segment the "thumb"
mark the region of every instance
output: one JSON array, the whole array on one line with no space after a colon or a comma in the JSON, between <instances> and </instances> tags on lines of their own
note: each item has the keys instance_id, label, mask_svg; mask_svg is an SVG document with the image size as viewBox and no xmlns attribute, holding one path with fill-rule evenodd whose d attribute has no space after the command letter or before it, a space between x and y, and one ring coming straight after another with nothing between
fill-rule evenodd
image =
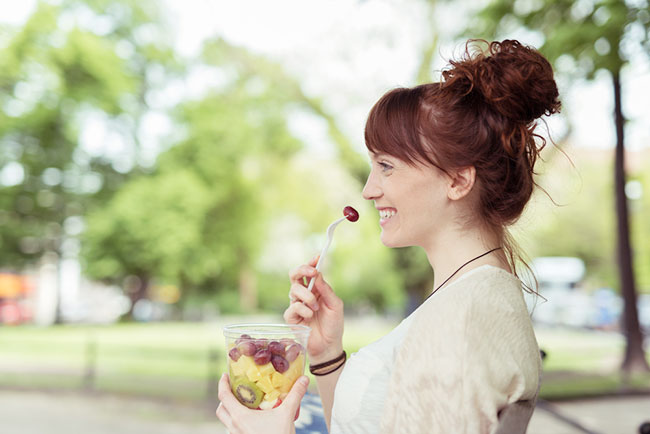
<instances>
[{"instance_id":1,"label":"thumb","mask_svg":"<svg viewBox=\"0 0 650 434\"><path fill-rule=\"evenodd\" d=\"M287 412L288 410L291 415L299 409L301 400L307 391L307 387L309 383L309 378L303 375L296 381L292 387L289 393L283 402L282 405L287 407Z\"/></svg>"}]
</instances>

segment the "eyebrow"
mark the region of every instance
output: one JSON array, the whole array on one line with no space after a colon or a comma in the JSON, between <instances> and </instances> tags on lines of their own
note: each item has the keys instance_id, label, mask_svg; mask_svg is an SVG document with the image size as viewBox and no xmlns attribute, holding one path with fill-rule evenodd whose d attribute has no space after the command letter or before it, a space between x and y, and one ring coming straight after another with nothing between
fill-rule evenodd
<instances>
[{"instance_id":1,"label":"eyebrow","mask_svg":"<svg viewBox=\"0 0 650 434\"><path fill-rule=\"evenodd\" d=\"M368 151L369 154L371 158L374 157L374 158L387 157L392 157L392 156L388 154L383 152L375 153L371 151Z\"/></svg>"}]
</instances>

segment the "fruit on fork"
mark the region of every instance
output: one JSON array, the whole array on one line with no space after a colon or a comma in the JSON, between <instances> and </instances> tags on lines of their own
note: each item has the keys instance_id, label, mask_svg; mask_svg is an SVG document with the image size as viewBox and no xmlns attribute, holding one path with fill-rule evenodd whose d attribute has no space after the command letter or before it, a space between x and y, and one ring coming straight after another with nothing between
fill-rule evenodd
<instances>
[{"instance_id":1,"label":"fruit on fork","mask_svg":"<svg viewBox=\"0 0 650 434\"><path fill-rule=\"evenodd\" d=\"M343 210L344 217L338 219L331 223L327 229L327 241L325 246L322 250L315 268L319 271L323 260L328 250L333 238L334 231L337 225L346 219L352 222L356 222L359 218L359 214L354 208L350 206L346 206ZM313 277L310 281L307 289L310 291L312 290L315 280Z\"/></svg>"}]
</instances>

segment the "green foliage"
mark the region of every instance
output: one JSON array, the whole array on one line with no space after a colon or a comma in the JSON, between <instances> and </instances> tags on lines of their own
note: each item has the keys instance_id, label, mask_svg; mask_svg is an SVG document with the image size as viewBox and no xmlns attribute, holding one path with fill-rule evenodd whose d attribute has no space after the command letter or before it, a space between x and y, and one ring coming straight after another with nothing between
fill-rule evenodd
<instances>
[{"instance_id":1,"label":"green foliage","mask_svg":"<svg viewBox=\"0 0 650 434\"><path fill-rule=\"evenodd\" d=\"M370 206L365 206L359 211L365 214L364 219L357 222L353 227L349 226L338 229L342 232L337 240L336 250L326 271L329 271L330 283L340 297L354 310L360 309L381 312L391 311L400 314L406 299L405 284L404 280L408 278L408 270L395 268L393 252L381 244L378 231L378 221L374 218L375 210Z\"/></svg>"},{"instance_id":2,"label":"green foliage","mask_svg":"<svg viewBox=\"0 0 650 434\"><path fill-rule=\"evenodd\" d=\"M557 71L568 76L592 79L597 71L606 70L615 78L620 77L621 70L629 61L631 56L641 52L650 53L650 5L646 2L627 2L615 0L594 0L577 2L566 0L541 0L532 2L493 0L483 9L469 28L483 37L499 39L522 27L543 37L543 43L539 48L556 67ZM605 285L618 288L615 229L614 181L603 177L602 173L613 172L606 160L586 162L579 167L581 181L555 186L555 194L566 188L573 190L579 188L581 194L552 213L552 217L539 224L534 233L530 251L537 255L569 255L578 256L585 260L592 285ZM631 216L634 241L638 241L635 263L642 287L648 282L646 245L648 237L643 228L648 214L633 212ZM639 204L631 203L632 208L639 208ZM553 175L565 180L568 176ZM551 180L549 185L559 184Z\"/></svg>"},{"instance_id":3,"label":"green foliage","mask_svg":"<svg viewBox=\"0 0 650 434\"><path fill-rule=\"evenodd\" d=\"M185 271L191 277L205 276L204 268L217 268L215 264L209 264L216 258L195 249L203 244L203 235L201 231L210 202L210 191L190 169L171 173L164 173L153 176L136 178L126 184L105 207L98 208L87 216L88 229L84 236L84 246L88 275L106 279L126 277L131 274L141 276L157 276L164 281Z\"/></svg>"},{"instance_id":4,"label":"green foliage","mask_svg":"<svg viewBox=\"0 0 650 434\"><path fill-rule=\"evenodd\" d=\"M20 267L38 260L44 252L51 251L61 254L67 218L80 216L95 203L111 195L128 175L112 166L112 162L103 155L90 155L80 142L82 131L89 116L104 119L123 140L137 143L137 127L146 105L142 96L152 87L143 70L155 62L148 57L148 43L139 43L133 33L151 19L137 3L93 2L96 10L89 9L89 2L69 0L55 6L40 1L36 10L20 29L6 29L7 36L0 60L0 168L14 168L15 179L0 187L0 201L6 206L0 214L0 264L4 267ZM130 55L119 54L127 44L131 51ZM102 30L94 26L99 22L110 23ZM174 57L168 56L164 60L171 63Z\"/></svg>"},{"instance_id":5,"label":"green foliage","mask_svg":"<svg viewBox=\"0 0 650 434\"><path fill-rule=\"evenodd\" d=\"M240 80L207 94L199 101L188 101L180 106L175 115L176 122L185 132L182 140L160 156L154 173L133 179L111 200L91 214L83 241L83 254L90 276L104 279L121 279L131 274L155 278L161 281L181 286L186 296L193 291L211 293L234 290L239 287L240 270L252 266L260 248L268 216L265 212L263 197L276 189L273 179L285 169L287 159L300 148L300 144L288 131L286 123L287 100L275 92L273 85L266 77L249 78L257 80L255 88Z\"/></svg>"},{"instance_id":6,"label":"green foliage","mask_svg":"<svg viewBox=\"0 0 650 434\"><path fill-rule=\"evenodd\" d=\"M575 167L566 155L557 155L541 168L544 174L539 179L545 191L537 191L517 228L519 237L525 237L523 242L526 252L531 256L575 256L584 260L587 270L588 286L593 287L606 286L616 288L618 284L615 254L615 234L612 230L615 220L615 209L613 201L613 180L609 177L603 177L602 173L611 171L611 162L606 158L589 159L582 155L571 157Z\"/></svg>"},{"instance_id":7,"label":"green foliage","mask_svg":"<svg viewBox=\"0 0 650 434\"><path fill-rule=\"evenodd\" d=\"M541 165L542 175L539 180L546 193L540 190L536 192L529 206L515 228L514 232L529 256L574 256L585 260L588 290L607 286L620 291L616 256L615 221L614 188L613 179L602 175L611 171L612 164L608 152L568 148L568 156L557 154ZM640 292L650 292L650 233L646 222L650 220L650 197L647 193L650 186L650 178L644 171L630 172L630 181L640 182L643 194L640 198L630 200L630 222L635 248L634 252L635 272ZM647 164L648 156L632 154L628 157L637 160L641 168Z\"/></svg>"},{"instance_id":8,"label":"green foliage","mask_svg":"<svg viewBox=\"0 0 650 434\"><path fill-rule=\"evenodd\" d=\"M579 74L592 78L594 73L602 68L616 74L628 60L632 53L629 44L633 43L649 49L650 7L645 1L635 5L618 0L596 0L575 2L571 0L541 0L532 2L501 0L493 0L480 12L468 28L472 30L474 36L478 35L490 38L500 38L522 26L541 33L545 39L540 49L553 63L561 57L571 59Z\"/></svg>"}]
</instances>

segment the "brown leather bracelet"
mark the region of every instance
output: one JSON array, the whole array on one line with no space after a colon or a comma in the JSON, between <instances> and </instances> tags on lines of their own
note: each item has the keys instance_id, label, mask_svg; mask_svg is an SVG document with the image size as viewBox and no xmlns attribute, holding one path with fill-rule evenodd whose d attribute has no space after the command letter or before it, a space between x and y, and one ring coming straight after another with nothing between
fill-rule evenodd
<instances>
[{"instance_id":1,"label":"brown leather bracelet","mask_svg":"<svg viewBox=\"0 0 650 434\"><path fill-rule=\"evenodd\" d=\"M345 360L347 356L345 351L343 350L341 354L337 357L328 361L314 365L310 364L310 372L314 373L313 372L312 370L316 370L324 368L335 364L341 361L341 360Z\"/></svg>"},{"instance_id":2,"label":"brown leather bracelet","mask_svg":"<svg viewBox=\"0 0 650 434\"><path fill-rule=\"evenodd\" d=\"M347 356L345 351L343 350L341 354L335 358L328 361L317 364L314 365L310 364L310 370L313 369L319 369L327 367L335 364L341 361L342 360L346 359Z\"/></svg>"},{"instance_id":3,"label":"brown leather bracelet","mask_svg":"<svg viewBox=\"0 0 650 434\"><path fill-rule=\"evenodd\" d=\"M344 359L341 359L339 364L334 366L333 368L331 367L326 367L330 369L327 369L327 370L323 372L313 368L310 365L310 371L313 375L318 376L324 376L332 373L336 371L342 367L345 363L347 359L343 358ZM322 369L326 369L324 368L319 368Z\"/></svg>"}]
</instances>

